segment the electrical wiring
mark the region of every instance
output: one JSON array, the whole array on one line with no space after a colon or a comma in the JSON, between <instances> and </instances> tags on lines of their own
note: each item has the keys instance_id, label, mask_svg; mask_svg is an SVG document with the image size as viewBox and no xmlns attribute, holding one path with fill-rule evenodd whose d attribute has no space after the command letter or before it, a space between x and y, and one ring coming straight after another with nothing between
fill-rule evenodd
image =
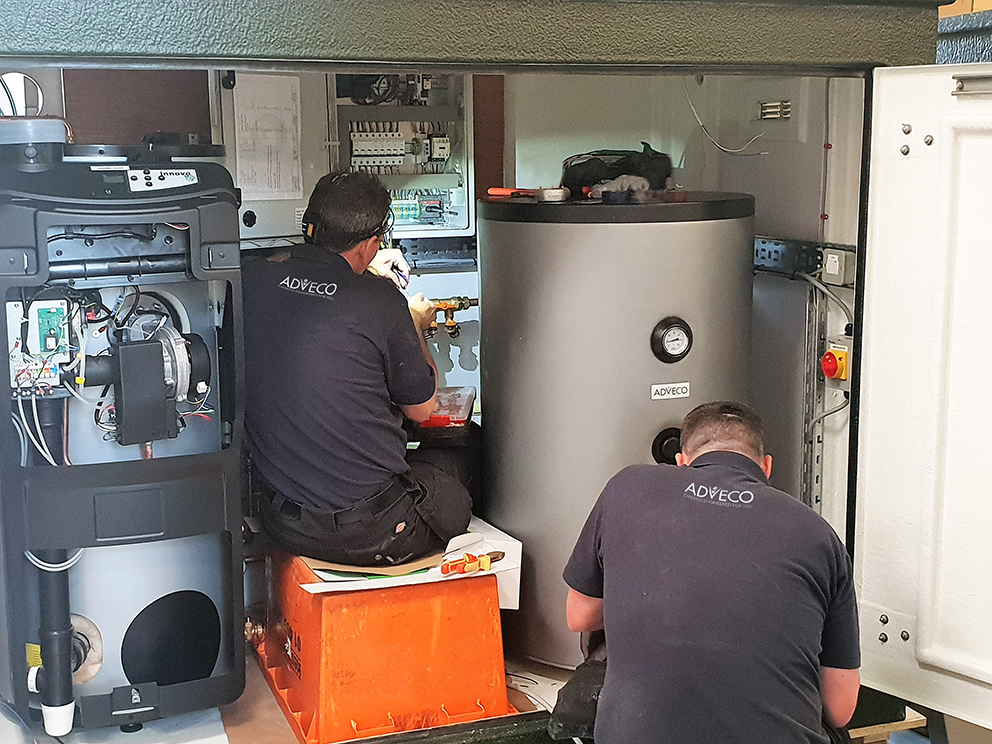
<instances>
[{"instance_id":1,"label":"electrical wiring","mask_svg":"<svg viewBox=\"0 0 992 744\"><path fill-rule=\"evenodd\" d=\"M836 304L845 314L848 323L853 327L854 319L852 310L835 292L822 282L811 275L804 272L797 272L796 275L809 283L816 289L823 293L828 299ZM822 421L848 407L851 399L847 398L839 405L820 413L811 420L807 429L807 440L813 440L816 426Z\"/></svg>"},{"instance_id":2,"label":"electrical wiring","mask_svg":"<svg viewBox=\"0 0 992 744\"><path fill-rule=\"evenodd\" d=\"M797 272L796 275L800 277L822 292L826 297L838 305L842 310L847 318L847 322L853 325L854 321L853 312L845 302L833 291L826 285L814 277L804 272Z\"/></svg>"},{"instance_id":3,"label":"electrical wiring","mask_svg":"<svg viewBox=\"0 0 992 744\"><path fill-rule=\"evenodd\" d=\"M212 408L208 411L206 408L207 399L208 399L212 388L208 385L203 397L200 401L187 401L193 406L197 408L182 415L196 414L197 413L213 412Z\"/></svg>"},{"instance_id":4,"label":"electrical wiring","mask_svg":"<svg viewBox=\"0 0 992 744\"><path fill-rule=\"evenodd\" d=\"M151 331L146 333L144 340L148 340L152 338L158 331L162 329L166 322L169 318L168 314L163 313L160 318L158 323ZM154 314L153 312L148 314Z\"/></svg>"},{"instance_id":5,"label":"electrical wiring","mask_svg":"<svg viewBox=\"0 0 992 744\"><path fill-rule=\"evenodd\" d=\"M75 554L64 562L56 564L47 563L36 556L29 550L24 550L24 555L31 564L40 570L52 573L57 573L66 571L77 563L81 559L85 549L80 547Z\"/></svg>"},{"instance_id":6,"label":"electrical wiring","mask_svg":"<svg viewBox=\"0 0 992 744\"><path fill-rule=\"evenodd\" d=\"M103 413L116 413L114 404L110 404L100 409L96 409L100 412L99 416L96 420L96 424L98 428L107 433L114 434L116 433L116 425L103 422Z\"/></svg>"},{"instance_id":7,"label":"electrical wiring","mask_svg":"<svg viewBox=\"0 0 992 744\"><path fill-rule=\"evenodd\" d=\"M130 296L132 301L127 313L122 320L118 320L127 300L127 296L123 297L117 307L114 314L111 318L111 323L115 329L122 328L128 321L134 312L140 300L141 291L137 285L129 285L133 292Z\"/></svg>"},{"instance_id":8,"label":"electrical wiring","mask_svg":"<svg viewBox=\"0 0 992 744\"><path fill-rule=\"evenodd\" d=\"M835 407L822 412L811 420L807 432L807 439L812 439L814 435L816 426L828 417L841 411L848 407L850 403L850 399L845 399L842 403Z\"/></svg>"},{"instance_id":9,"label":"electrical wiring","mask_svg":"<svg viewBox=\"0 0 992 744\"><path fill-rule=\"evenodd\" d=\"M691 111L701 130L706 137L716 148L725 153L731 155L748 157L762 155L768 155L769 152L764 151L758 152L746 153L743 151L760 138L764 136L764 132L762 132L752 138L740 148L729 148L721 144L712 136L699 115L693 103L685 77L683 77L683 84L685 95Z\"/></svg>"},{"instance_id":10,"label":"electrical wiring","mask_svg":"<svg viewBox=\"0 0 992 744\"><path fill-rule=\"evenodd\" d=\"M35 437L27 421L23 406L23 396L17 395L17 403L21 421L25 429L26 434L36 449L46 460L51 466L58 466L54 460L42 447Z\"/></svg>"},{"instance_id":11,"label":"electrical wiring","mask_svg":"<svg viewBox=\"0 0 992 744\"><path fill-rule=\"evenodd\" d=\"M153 242L156 236L154 228L151 235L146 235L130 230L121 230L103 233L77 233L69 231L52 235L47 238L47 242L50 243L60 240L72 240L76 239L93 240L102 240L116 238L128 238L137 240L143 242Z\"/></svg>"},{"instance_id":12,"label":"electrical wiring","mask_svg":"<svg viewBox=\"0 0 992 744\"><path fill-rule=\"evenodd\" d=\"M69 398L63 399L63 450L63 464L66 466L72 466L70 455L70 427L69 404Z\"/></svg>"},{"instance_id":13,"label":"electrical wiring","mask_svg":"<svg viewBox=\"0 0 992 744\"><path fill-rule=\"evenodd\" d=\"M70 314L70 325L78 340L80 345L77 351L76 358L67 366L63 367L63 372L70 372L79 366L80 370L79 377L84 378L85 355L88 338L83 332L82 327L81 312L78 312L80 305L76 304L72 306L78 311Z\"/></svg>"},{"instance_id":14,"label":"electrical wiring","mask_svg":"<svg viewBox=\"0 0 992 744\"><path fill-rule=\"evenodd\" d=\"M56 466L55 459L51 452L44 434L39 418L37 403L37 397L33 392L31 398L33 419L36 427L38 436L41 444L44 449L44 453L47 457L48 461L54 466Z\"/></svg>"},{"instance_id":15,"label":"electrical wiring","mask_svg":"<svg viewBox=\"0 0 992 744\"><path fill-rule=\"evenodd\" d=\"M62 387L68 391L74 397L78 400L88 405L94 405L99 401L85 398L76 390L66 382L63 382Z\"/></svg>"},{"instance_id":16,"label":"electrical wiring","mask_svg":"<svg viewBox=\"0 0 992 744\"><path fill-rule=\"evenodd\" d=\"M24 425L15 414L11 413L11 419L16 431L17 431L20 444L20 467L27 467L28 463L28 440L25 432Z\"/></svg>"}]
</instances>

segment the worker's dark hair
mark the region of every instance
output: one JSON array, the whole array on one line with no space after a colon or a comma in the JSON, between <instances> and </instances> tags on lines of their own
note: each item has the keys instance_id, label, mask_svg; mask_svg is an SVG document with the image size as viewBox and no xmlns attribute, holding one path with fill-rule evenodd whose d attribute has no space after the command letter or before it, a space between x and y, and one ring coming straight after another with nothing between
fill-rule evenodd
<instances>
[{"instance_id":1,"label":"worker's dark hair","mask_svg":"<svg viewBox=\"0 0 992 744\"><path fill-rule=\"evenodd\" d=\"M705 452L721 450L736 452L758 460L764 457L764 426L760 417L748 407L739 403L727 401L717 401L698 406L685 416L681 430L681 448L684 455L694 457Z\"/></svg>"},{"instance_id":2,"label":"worker's dark hair","mask_svg":"<svg viewBox=\"0 0 992 744\"><path fill-rule=\"evenodd\" d=\"M304 240L309 243L319 244L334 253L343 253L368 238L384 236L392 227L392 217L389 193L376 177L362 172L344 172L325 175L318 182L311 196L302 221Z\"/></svg>"}]
</instances>

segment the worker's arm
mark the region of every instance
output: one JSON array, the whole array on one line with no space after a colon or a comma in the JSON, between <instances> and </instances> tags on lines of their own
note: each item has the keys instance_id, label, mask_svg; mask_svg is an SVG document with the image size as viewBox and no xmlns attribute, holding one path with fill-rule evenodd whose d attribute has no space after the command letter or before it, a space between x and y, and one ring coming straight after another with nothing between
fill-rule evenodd
<instances>
[{"instance_id":1,"label":"worker's arm","mask_svg":"<svg viewBox=\"0 0 992 744\"><path fill-rule=\"evenodd\" d=\"M568 626L572 631L581 632L588 632L604 629L603 600L585 595L570 588L566 606L566 617Z\"/></svg>"},{"instance_id":2,"label":"worker's arm","mask_svg":"<svg viewBox=\"0 0 992 744\"><path fill-rule=\"evenodd\" d=\"M438 376L437 368L422 332L429 327L434 318L434 304L420 292L408 299L408 304L413 321L418 333L421 349L425 359L430 366L434 373L435 384L433 393L429 399L419 404L399 406L404 416L419 424L427 420L436 407L437 382Z\"/></svg>"},{"instance_id":3,"label":"worker's arm","mask_svg":"<svg viewBox=\"0 0 992 744\"><path fill-rule=\"evenodd\" d=\"M837 727L841 727L847 724L850 720L857 704L860 687L860 674L859 669L844 669L829 667L821 667L820 673L821 693L824 720Z\"/></svg>"}]
</instances>

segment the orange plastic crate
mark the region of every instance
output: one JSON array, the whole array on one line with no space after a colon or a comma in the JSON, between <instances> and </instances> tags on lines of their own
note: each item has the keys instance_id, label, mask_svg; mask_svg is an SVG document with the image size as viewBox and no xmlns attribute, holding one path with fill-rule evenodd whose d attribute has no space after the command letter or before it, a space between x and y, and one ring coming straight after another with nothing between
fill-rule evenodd
<instances>
[{"instance_id":1,"label":"orange plastic crate","mask_svg":"<svg viewBox=\"0 0 992 744\"><path fill-rule=\"evenodd\" d=\"M321 581L299 557L277 555L272 558L273 597L264 641L257 648L262 670L301 744L322 744L510 714L506 691L499 607L495 576L488 575L421 585L351 592L311 595L299 585Z\"/></svg>"}]
</instances>

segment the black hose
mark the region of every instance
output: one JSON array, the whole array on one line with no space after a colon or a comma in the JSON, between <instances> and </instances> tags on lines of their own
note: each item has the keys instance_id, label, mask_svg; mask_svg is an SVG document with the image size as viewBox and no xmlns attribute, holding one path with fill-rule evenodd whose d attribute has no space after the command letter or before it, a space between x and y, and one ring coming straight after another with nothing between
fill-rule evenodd
<instances>
[{"instance_id":1,"label":"black hose","mask_svg":"<svg viewBox=\"0 0 992 744\"><path fill-rule=\"evenodd\" d=\"M62 707L73 702L72 670L73 658L73 631L70 618L68 570L52 571L41 570L39 574L40 627L41 653L45 673L41 696L42 705L53 708ZM66 549L35 550L36 558L50 564L63 564L68 558Z\"/></svg>"}]
</instances>

